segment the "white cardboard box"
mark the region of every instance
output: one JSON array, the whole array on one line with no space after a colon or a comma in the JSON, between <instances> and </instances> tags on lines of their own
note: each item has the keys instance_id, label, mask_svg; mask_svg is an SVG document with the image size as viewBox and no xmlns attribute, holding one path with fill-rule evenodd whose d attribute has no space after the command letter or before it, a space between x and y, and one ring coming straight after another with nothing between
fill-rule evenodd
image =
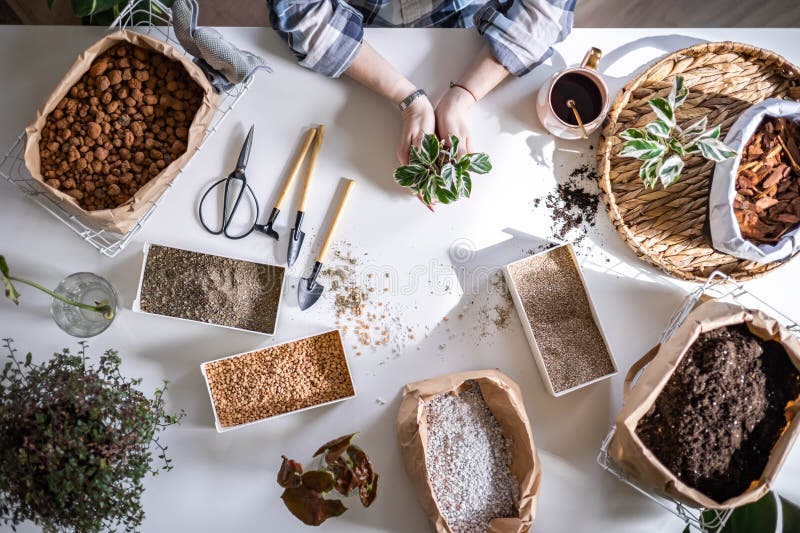
<instances>
[{"instance_id":1,"label":"white cardboard box","mask_svg":"<svg viewBox=\"0 0 800 533\"><path fill-rule=\"evenodd\" d=\"M275 320L272 332L267 332L250 330L208 322L199 321L180 317L176 317L154 313L142 310L140 304L140 300L143 281L148 254L152 243L144 243L141 271L136 296L132 305L132 310L137 313L150 314L156 316L163 316L174 319L197 323L206 324L233 330L250 332L269 336L273 336L277 330L286 277L286 267L259 262L249 261L250 262L271 266L282 270L281 283L277 305ZM222 255L214 254L206 254L202 252L169 246L170 248L216 256L239 261L247 261ZM164 245L158 245L160 246L169 247Z\"/></svg>"},{"instance_id":2,"label":"white cardboard box","mask_svg":"<svg viewBox=\"0 0 800 533\"><path fill-rule=\"evenodd\" d=\"M355 385L352 378L352 372L349 365L349 361L340 330L336 329L332 329L311 335L302 337L276 345L249 351L220 358L204 362L200 365L200 369L207 387L214 417L216 430L221 433L260 423L269 420L331 404L337 403L342 401L356 397ZM226 427L221 426L217 413L206 370L206 365L214 362L246 355L264 350L272 349L306 339L330 333L332 330L337 332L342 353L348 372L348 378L352 386L353 394L345 397L279 414L257 420L234 426Z\"/></svg>"}]
</instances>

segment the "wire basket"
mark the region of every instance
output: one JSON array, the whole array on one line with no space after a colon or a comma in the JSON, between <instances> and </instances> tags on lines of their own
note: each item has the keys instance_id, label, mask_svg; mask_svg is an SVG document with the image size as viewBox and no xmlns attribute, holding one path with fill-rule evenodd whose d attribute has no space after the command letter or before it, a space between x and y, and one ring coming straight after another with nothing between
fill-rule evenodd
<instances>
[{"instance_id":1,"label":"wire basket","mask_svg":"<svg viewBox=\"0 0 800 533\"><path fill-rule=\"evenodd\" d=\"M114 257L128 245L150 217L183 172L182 168L162 194L128 232L123 234L102 230L94 230L85 218L68 212L44 192L47 185L34 178L27 169L24 163L24 155L26 136L23 130L0 163L0 175L49 212L105 256ZM117 18L108 29L108 33L123 30L135 31L168 43L180 51L185 52L171 30L171 11L158 0L133 0L122 10ZM202 140L195 150L195 154L202 148L232 110L252 83L251 76L231 89L221 94L215 106L216 112Z\"/></svg>"},{"instance_id":2,"label":"wire basket","mask_svg":"<svg viewBox=\"0 0 800 533\"><path fill-rule=\"evenodd\" d=\"M703 295L738 305L746 309L760 309L780 322L796 335L800 336L800 325L761 299L746 290L743 285L722 272L714 271L703 285L696 288L691 292L671 318L660 340L661 344L667 340L683 322ZM706 533L720 533L734 510L712 510L691 508L671 498L654 494L641 486L617 465L608 454L608 447L615 433L616 426L612 426L601 446L597 461L604 470L644 495L685 522L690 529ZM641 372L634 377L634 382L640 376Z\"/></svg>"}]
</instances>

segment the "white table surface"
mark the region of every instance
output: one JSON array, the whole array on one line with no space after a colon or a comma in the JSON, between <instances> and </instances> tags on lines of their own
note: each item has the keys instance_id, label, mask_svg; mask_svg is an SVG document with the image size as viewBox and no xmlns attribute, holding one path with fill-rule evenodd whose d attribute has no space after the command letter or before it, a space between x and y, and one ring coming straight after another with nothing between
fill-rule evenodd
<instances>
[{"instance_id":1,"label":"white table surface","mask_svg":"<svg viewBox=\"0 0 800 533\"><path fill-rule=\"evenodd\" d=\"M120 350L126 375L143 377L146 390L170 379L169 407L188 411L182 424L164 434L176 469L146 481L144 531L221 531L286 532L304 529L283 506L274 480L282 453L305 462L320 443L341 434L360 430L359 443L374 460L382 482L377 502L367 511L354 501L345 515L323 525L330 532L422 532L430 528L402 468L394 428L401 387L408 382L459 370L498 367L520 383L542 462L543 480L534 530L544 532L681 532L681 522L664 510L602 471L594 459L621 401L621 375L557 399L546 394L516 315L511 327L486 340L476 337L472 324L442 318L459 312L480 295L461 294L450 257L453 244L474 248L469 265L495 267L518 258L549 231L548 212L531 204L554 187L555 179L584 161L593 165L595 142L557 142L543 133L534 113L533 95L543 81L558 69L578 63L590 45L604 49L603 72L613 93L633 73L664 53L705 40L739 40L777 51L800 64L800 30L715 30L576 29L549 61L527 77L504 84L473 110L469 120L476 147L491 154L495 168L490 176L475 178L472 199L430 213L393 183L394 151L400 125L395 108L348 80L331 81L298 67L282 44L268 29L224 29L240 46L265 54L276 72L258 75L248 94L198 156L130 247L114 259L105 258L6 182L0 183L0 246L14 272L53 286L67 273L90 270L108 278L118 290L124 308L110 329L90 341L94 355L111 346ZM194 217L200 187L230 171L247 126L256 123L255 144L247 172L259 196L274 198L276 183L304 127L321 121L328 127L306 224L315 233L341 175L359 180L338 234L377 271L389 271L400 282L389 298L407 322L423 332L396 358L384 347L349 356L358 398L223 434L215 433L210 405L199 367L201 362L303 336L335 325L329 300L304 313L298 310L292 285L311 262L312 240L291 272L278 333L274 338L130 312L139 274L142 242L149 241L253 260L277 261L286 252L262 235L235 242L206 234ZM622 243L602 210L584 264L589 286L622 373L654 343L687 289L644 264ZM9 146L74 58L102 34L98 29L74 27L1 27L0 32L0 71L4 73L0 147ZM455 30L369 30L368 40L435 100L461 72L481 43L475 32ZM23 286L19 309L0 301L0 336L15 338L17 347L42 359L65 346L76 349L76 340L59 331L48 315L48 298ZM746 286L788 314L800 317L796 288L800 260ZM800 502L800 448L796 447L783 468L775 489ZM294 194L281 219L287 222L297 200Z\"/></svg>"}]
</instances>

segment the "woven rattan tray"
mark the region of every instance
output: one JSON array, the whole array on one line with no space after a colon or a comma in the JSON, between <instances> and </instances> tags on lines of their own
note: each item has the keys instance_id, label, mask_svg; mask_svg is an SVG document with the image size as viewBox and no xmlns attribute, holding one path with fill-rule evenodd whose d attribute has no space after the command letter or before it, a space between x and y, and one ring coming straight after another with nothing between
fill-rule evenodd
<instances>
[{"instance_id":1,"label":"woven rattan tray","mask_svg":"<svg viewBox=\"0 0 800 533\"><path fill-rule=\"evenodd\" d=\"M656 96L667 97L674 75L683 75L691 93L676 115L680 125L707 114L710 125L722 124L722 139L739 115L752 104L771 97L789 97L790 88L798 83L798 68L779 55L753 46L737 43L725 42L696 45L676 52L660 60L625 86L616 97L605 123L598 149L598 172L600 184L612 221L624 240L638 255L670 275L683 279L703 281L715 270L719 270L740 281L751 279L778 267L781 263L762 264L741 260L713 251L704 233L709 189L714 165L697 156L688 160L680 181L667 188L646 189L638 176L639 161L617 156L623 144L616 134L628 128L642 126L655 118L646 101ZM791 94L796 97L796 87Z\"/></svg>"}]
</instances>

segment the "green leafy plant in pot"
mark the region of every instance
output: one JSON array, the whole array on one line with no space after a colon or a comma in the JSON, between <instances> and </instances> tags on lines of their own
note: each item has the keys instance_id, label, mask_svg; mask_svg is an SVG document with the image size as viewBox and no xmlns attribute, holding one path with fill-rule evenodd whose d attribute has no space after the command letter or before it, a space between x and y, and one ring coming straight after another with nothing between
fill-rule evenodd
<instances>
[{"instance_id":1,"label":"green leafy plant in pot","mask_svg":"<svg viewBox=\"0 0 800 533\"><path fill-rule=\"evenodd\" d=\"M4 339L7 360L0 373L0 469L0 522L13 528L28 520L48 531L100 532L122 528L128 531L138 529L144 517L141 501L144 476L173 468L159 434L179 421L183 414L167 414L164 397L166 383L149 398L139 388L141 379L127 379L120 372L121 359L115 350L106 351L97 364L90 362L84 342L76 356L66 349L41 364L35 364L30 353L24 358L18 357L10 339ZM153 451L157 454L160 465L154 462Z\"/></svg>"},{"instance_id":2,"label":"green leafy plant in pot","mask_svg":"<svg viewBox=\"0 0 800 533\"><path fill-rule=\"evenodd\" d=\"M424 204L430 208L436 203L448 204L470 196L472 188L472 180L471 173L482 174L490 172L492 167L489 157L484 153L470 153L458 158L459 139L455 135L450 135L447 143L432 134L425 134L420 146L411 146L409 156L409 164L397 168L394 173L394 179L399 185L409 188L418 195Z\"/></svg>"},{"instance_id":3,"label":"green leafy plant in pot","mask_svg":"<svg viewBox=\"0 0 800 533\"><path fill-rule=\"evenodd\" d=\"M717 162L732 158L737 154L719 139L721 125L708 129L708 120L705 116L683 128L677 124L676 111L685 101L689 93L682 76L675 76L668 98L657 97L648 101L657 118L642 128L629 128L618 134L625 142L619 156L630 157L643 161L638 174L648 188L653 188L659 182L665 188L679 180L684 167L684 159L694 155L699 155L711 161Z\"/></svg>"},{"instance_id":4,"label":"green leafy plant in pot","mask_svg":"<svg viewBox=\"0 0 800 533\"><path fill-rule=\"evenodd\" d=\"M355 433L339 437L326 443L315 452L314 457L320 457L320 465L318 469L304 471L302 464L284 456L277 477L277 482L284 490L281 497L288 510L306 525L318 526L329 518L339 516L348 509L341 500L325 498L329 493L336 492L346 497L356 492L363 506L370 507L377 495L378 477L369 458L363 450L352 443Z\"/></svg>"}]
</instances>

